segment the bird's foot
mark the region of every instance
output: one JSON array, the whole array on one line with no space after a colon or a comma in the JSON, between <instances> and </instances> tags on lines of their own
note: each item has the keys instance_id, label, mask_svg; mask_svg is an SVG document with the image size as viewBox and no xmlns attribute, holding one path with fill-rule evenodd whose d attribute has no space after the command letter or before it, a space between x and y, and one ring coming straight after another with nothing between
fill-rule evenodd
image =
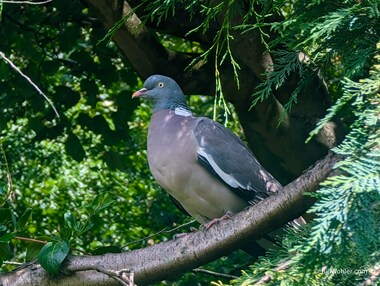
<instances>
[{"instance_id":1,"label":"bird's foot","mask_svg":"<svg viewBox=\"0 0 380 286\"><path fill-rule=\"evenodd\" d=\"M231 212L227 212L226 214L221 217L217 218L215 218L206 223L205 223L200 227L204 230L208 230L211 226L220 221L228 219L232 217L233 213Z\"/></svg>"}]
</instances>

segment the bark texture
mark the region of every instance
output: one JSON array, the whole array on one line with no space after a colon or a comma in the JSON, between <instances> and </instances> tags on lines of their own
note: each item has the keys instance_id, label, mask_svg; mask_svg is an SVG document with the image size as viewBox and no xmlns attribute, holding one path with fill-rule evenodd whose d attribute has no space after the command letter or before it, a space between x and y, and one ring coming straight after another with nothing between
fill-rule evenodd
<instances>
[{"instance_id":1,"label":"bark texture","mask_svg":"<svg viewBox=\"0 0 380 286\"><path fill-rule=\"evenodd\" d=\"M33 264L19 270L0 276L0 285L7 286L44 285L117 285L116 281L103 273L117 272L123 270L133 270L134 276L134 282L138 285L145 285L160 281L175 276L212 261L238 248L252 239L257 239L281 226L305 212L315 201L309 196L304 196L304 192L314 192L320 183L332 174L334 164L340 159L335 156L329 155L320 161L312 168L288 185L280 192L249 208L237 214L230 219L219 222L206 231L198 231L176 239L145 248L118 254L107 254L99 256L71 256L66 259L63 271L72 275L62 275L54 277L45 272L39 264Z\"/></svg>"}]
</instances>

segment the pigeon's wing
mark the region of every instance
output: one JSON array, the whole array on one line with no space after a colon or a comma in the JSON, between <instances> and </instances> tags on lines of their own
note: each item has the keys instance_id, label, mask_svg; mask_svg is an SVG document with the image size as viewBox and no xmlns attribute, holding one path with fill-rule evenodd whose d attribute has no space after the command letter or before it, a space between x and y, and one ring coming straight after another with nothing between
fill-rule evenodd
<instances>
[{"instance_id":1,"label":"pigeon's wing","mask_svg":"<svg viewBox=\"0 0 380 286\"><path fill-rule=\"evenodd\" d=\"M267 197L270 193L278 190L282 187L279 182L264 169L249 149L245 145L238 136L222 125L207 118L200 118L194 128L194 134L198 144L197 154L199 163L211 173L222 181L233 191L239 196L251 203L255 203Z\"/></svg>"}]
</instances>

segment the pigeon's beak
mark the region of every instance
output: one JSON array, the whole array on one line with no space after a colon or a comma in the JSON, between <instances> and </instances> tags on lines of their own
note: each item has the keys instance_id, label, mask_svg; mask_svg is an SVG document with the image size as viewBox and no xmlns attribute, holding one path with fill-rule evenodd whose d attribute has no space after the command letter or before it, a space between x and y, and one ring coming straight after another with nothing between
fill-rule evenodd
<instances>
[{"instance_id":1,"label":"pigeon's beak","mask_svg":"<svg viewBox=\"0 0 380 286\"><path fill-rule=\"evenodd\" d=\"M133 93L132 98L140 97L142 95L149 90L147 88L143 88Z\"/></svg>"}]
</instances>

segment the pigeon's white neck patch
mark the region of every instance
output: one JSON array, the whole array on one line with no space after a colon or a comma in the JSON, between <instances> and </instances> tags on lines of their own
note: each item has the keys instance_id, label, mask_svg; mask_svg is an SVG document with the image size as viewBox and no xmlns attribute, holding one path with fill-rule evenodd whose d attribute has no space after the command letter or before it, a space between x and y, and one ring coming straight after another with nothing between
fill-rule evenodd
<instances>
[{"instance_id":1,"label":"pigeon's white neck patch","mask_svg":"<svg viewBox=\"0 0 380 286\"><path fill-rule=\"evenodd\" d=\"M174 111L176 115L183 116L185 117L192 116L192 112L186 109L181 107L176 107Z\"/></svg>"}]
</instances>

